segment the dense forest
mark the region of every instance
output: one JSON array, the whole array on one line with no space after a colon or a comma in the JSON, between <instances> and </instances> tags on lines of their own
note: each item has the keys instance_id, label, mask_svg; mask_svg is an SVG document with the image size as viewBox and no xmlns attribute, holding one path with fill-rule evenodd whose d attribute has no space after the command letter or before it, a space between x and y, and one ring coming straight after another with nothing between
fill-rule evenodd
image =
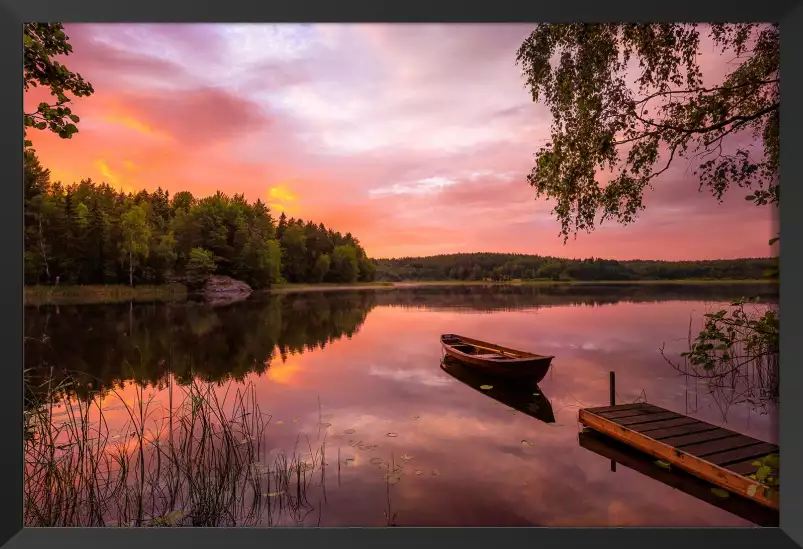
<instances>
[{"instance_id":1,"label":"dense forest","mask_svg":"<svg viewBox=\"0 0 803 549\"><path fill-rule=\"evenodd\" d=\"M489 253L465 253L434 256L376 260L376 279L381 281L470 280L492 280L496 281L546 279L550 280L615 281L700 279L744 280L760 279L772 276L777 266L777 259L770 258L671 262L644 260L621 261L591 258L585 259L567 259L534 255Z\"/></svg>"},{"instance_id":2,"label":"dense forest","mask_svg":"<svg viewBox=\"0 0 803 549\"><path fill-rule=\"evenodd\" d=\"M70 185L51 181L49 173L30 149L26 154L24 177L25 193L25 284L133 284L137 283L158 284L174 281L186 282L190 286L200 286L210 274L228 275L259 289L278 282L352 282L373 280L375 268L356 238L349 233L345 235L309 221L287 217L282 213L277 222L261 200L251 204L241 195L228 196L222 192L200 199L185 191L172 195L160 189L153 192L125 193L87 179Z\"/></svg>"}]
</instances>

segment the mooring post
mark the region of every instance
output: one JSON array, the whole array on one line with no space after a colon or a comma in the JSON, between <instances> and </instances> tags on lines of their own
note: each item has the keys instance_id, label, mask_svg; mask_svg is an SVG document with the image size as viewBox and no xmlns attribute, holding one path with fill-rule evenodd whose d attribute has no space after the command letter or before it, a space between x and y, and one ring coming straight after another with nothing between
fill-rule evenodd
<instances>
[{"instance_id":1,"label":"mooring post","mask_svg":"<svg viewBox=\"0 0 803 549\"><path fill-rule=\"evenodd\" d=\"M616 406L615 399L615 393L616 395L615 386L615 372L611 370L610 374L609 389L609 396L610 406Z\"/></svg>"},{"instance_id":2,"label":"mooring post","mask_svg":"<svg viewBox=\"0 0 803 549\"><path fill-rule=\"evenodd\" d=\"M615 389L615 372L610 370L609 379L609 406L616 406L615 399L616 392ZM611 472L616 472L616 461L611 459L610 468Z\"/></svg>"}]
</instances>

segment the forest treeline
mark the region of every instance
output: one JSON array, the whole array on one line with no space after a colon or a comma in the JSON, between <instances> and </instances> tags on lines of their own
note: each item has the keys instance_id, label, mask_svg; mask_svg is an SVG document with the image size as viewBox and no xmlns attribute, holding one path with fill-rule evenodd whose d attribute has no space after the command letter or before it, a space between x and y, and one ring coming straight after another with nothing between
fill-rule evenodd
<instances>
[{"instance_id":1,"label":"forest treeline","mask_svg":"<svg viewBox=\"0 0 803 549\"><path fill-rule=\"evenodd\" d=\"M622 261L592 258L584 259L569 259L534 255L489 253L462 253L423 257L412 257L376 260L376 279L382 281L403 281L492 280L496 281L546 279L552 280L609 281L668 280L693 279L751 280L771 277L777 266L777 258L692 261L658 261L644 260Z\"/></svg>"},{"instance_id":2,"label":"forest treeline","mask_svg":"<svg viewBox=\"0 0 803 549\"><path fill-rule=\"evenodd\" d=\"M88 179L69 185L51 181L49 170L43 167L33 151L27 151L24 172L25 197L25 284L133 284L137 283L158 284L178 280L197 287L211 274L226 275L244 281L257 289L283 281L299 283L371 281L374 277L375 267L355 237L329 229L322 224L286 217L283 212L277 222L266 205L259 200L251 204L241 195L229 196L220 192L206 198L197 198L187 191L170 194L161 189L151 192L123 193L104 183L96 183Z\"/></svg>"}]
</instances>

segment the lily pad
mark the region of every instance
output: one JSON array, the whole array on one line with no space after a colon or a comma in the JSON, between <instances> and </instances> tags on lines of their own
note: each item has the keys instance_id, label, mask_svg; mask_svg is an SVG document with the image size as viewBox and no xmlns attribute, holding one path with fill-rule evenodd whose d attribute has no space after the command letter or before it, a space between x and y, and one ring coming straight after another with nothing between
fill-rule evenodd
<instances>
[{"instance_id":1,"label":"lily pad","mask_svg":"<svg viewBox=\"0 0 803 549\"><path fill-rule=\"evenodd\" d=\"M535 446L535 443L527 440L525 439L524 438L521 442L521 445L530 447Z\"/></svg>"},{"instance_id":2,"label":"lily pad","mask_svg":"<svg viewBox=\"0 0 803 549\"><path fill-rule=\"evenodd\" d=\"M491 385L481 385L479 388L482 390L489 390L493 389L493 386Z\"/></svg>"},{"instance_id":3,"label":"lily pad","mask_svg":"<svg viewBox=\"0 0 803 549\"><path fill-rule=\"evenodd\" d=\"M434 476L438 476L440 474L439 470L435 469L431 471L431 474Z\"/></svg>"},{"instance_id":4,"label":"lily pad","mask_svg":"<svg viewBox=\"0 0 803 549\"><path fill-rule=\"evenodd\" d=\"M400 460L401 459L406 461L411 460L415 457L413 456L405 453L400 456Z\"/></svg>"},{"instance_id":5,"label":"lily pad","mask_svg":"<svg viewBox=\"0 0 803 549\"><path fill-rule=\"evenodd\" d=\"M727 491L720 488L712 488L711 491L713 494L721 498L727 498L729 497L729 493Z\"/></svg>"},{"instance_id":6,"label":"lily pad","mask_svg":"<svg viewBox=\"0 0 803 549\"><path fill-rule=\"evenodd\" d=\"M320 422L320 427L324 428L325 429L329 427L331 427L332 424L327 422L322 422L321 424Z\"/></svg>"},{"instance_id":7,"label":"lily pad","mask_svg":"<svg viewBox=\"0 0 803 549\"><path fill-rule=\"evenodd\" d=\"M398 434L396 433L390 432L385 436L389 437L394 438L398 436Z\"/></svg>"},{"instance_id":8,"label":"lily pad","mask_svg":"<svg viewBox=\"0 0 803 549\"><path fill-rule=\"evenodd\" d=\"M671 469L671 464L665 461L661 460L656 460L654 463L658 466L667 470Z\"/></svg>"},{"instance_id":9,"label":"lily pad","mask_svg":"<svg viewBox=\"0 0 803 549\"><path fill-rule=\"evenodd\" d=\"M355 429L347 429L343 432L346 434L354 434L356 432Z\"/></svg>"},{"instance_id":10,"label":"lily pad","mask_svg":"<svg viewBox=\"0 0 803 549\"><path fill-rule=\"evenodd\" d=\"M414 473L415 475L419 476L423 475L424 471L422 470L415 470Z\"/></svg>"},{"instance_id":11,"label":"lily pad","mask_svg":"<svg viewBox=\"0 0 803 549\"><path fill-rule=\"evenodd\" d=\"M284 423L285 422L281 420L277 420L279 421L276 421L276 425L283 425Z\"/></svg>"},{"instance_id":12,"label":"lily pad","mask_svg":"<svg viewBox=\"0 0 803 549\"><path fill-rule=\"evenodd\" d=\"M373 465L380 465L384 462L383 461L382 459L378 457L374 457L369 460L369 463Z\"/></svg>"}]
</instances>

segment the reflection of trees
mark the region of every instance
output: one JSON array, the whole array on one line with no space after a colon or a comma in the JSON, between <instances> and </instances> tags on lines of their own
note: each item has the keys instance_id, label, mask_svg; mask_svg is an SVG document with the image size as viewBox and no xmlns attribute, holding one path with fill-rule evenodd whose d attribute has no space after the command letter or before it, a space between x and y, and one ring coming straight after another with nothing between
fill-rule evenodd
<instances>
[{"instance_id":1,"label":"reflection of trees","mask_svg":"<svg viewBox=\"0 0 803 549\"><path fill-rule=\"evenodd\" d=\"M669 300L730 301L734 292L762 296L769 301L776 299L777 287L769 285L711 286L622 285L478 286L441 286L395 289L384 291L315 292L277 295L224 307L213 308L199 303L172 304L98 305L27 308L25 313L25 364L33 381L49 378L52 367L55 374L70 372L78 376L77 383L109 386L126 379L137 379L157 385L169 371L183 384L196 377L206 381L243 380L248 374L264 372L271 360L284 359L289 354L322 347L333 340L355 334L374 306L393 306L480 312L568 305L604 305L622 301L655 302Z\"/></svg>"},{"instance_id":2,"label":"reflection of trees","mask_svg":"<svg viewBox=\"0 0 803 549\"><path fill-rule=\"evenodd\" d=\"M561 284L557 285L514 285L430 286L401 289L396 291L378 292L376 305L418 308L460 310L483 312L554 306L579 305L599 306L623 302L704 301L731 301L738 295L755 295L771 301L777 300L778 286L767 284L722 285L718 284L693 285L652 284Z\"/></svg>"},{"instance_id":3,"label":"reflection of trees","mask_svg":"<svg viewBox=\"0 0 803 549\"><path fill-rule=\"evenodd\" d=\"M351 337L359 328L374 305L374 293L341 292L336 295L311 294L299 296L277 295L264 300L217 308L195 303L176 305L155 304L131 306L117 305L28 309L25 315L25 364L33 381L48 378L52 369L55 375L80 372L78 384L92 383L109 386L126 379L135 379L158 385L170 371L180 383L186 383L195 377L205 381L221 382L230 379L243 380L249 373L263 373L273 359L321 347L344 336Z\"/></svg>"}]
</instances>

